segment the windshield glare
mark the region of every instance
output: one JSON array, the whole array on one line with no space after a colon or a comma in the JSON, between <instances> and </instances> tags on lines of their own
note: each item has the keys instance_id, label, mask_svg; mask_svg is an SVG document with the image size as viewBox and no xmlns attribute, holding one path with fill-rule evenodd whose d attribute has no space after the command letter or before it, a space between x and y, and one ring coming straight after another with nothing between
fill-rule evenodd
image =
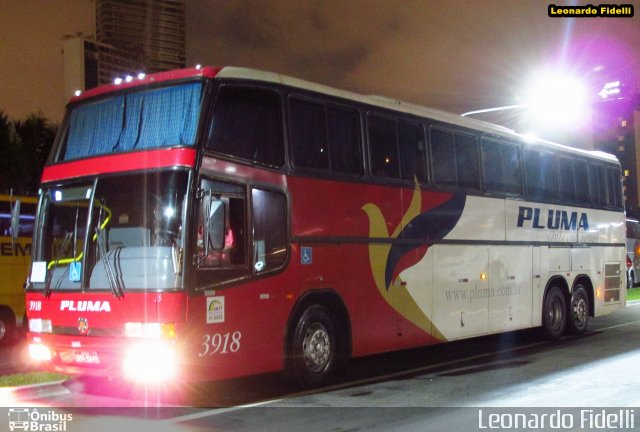
<instances>
[{"instance_id":1,"label":"windshield glare","mask_svg":"<svg viewBox=\"0 0 640 432\"><path fill-rule=\"evenodd\" d=\"M181 287L181 261L183 245L182 225L188 173L173 171L169 172L116 176L98 179L95 184L54 187L44 192L42 226L37 244L34 263L39 262L40 269L46 266L45 278L32 277L33 287L37 289L54 290L110 290L119 297L125 290L156 289L175 289Z\"/></svg>"}]
</instances>

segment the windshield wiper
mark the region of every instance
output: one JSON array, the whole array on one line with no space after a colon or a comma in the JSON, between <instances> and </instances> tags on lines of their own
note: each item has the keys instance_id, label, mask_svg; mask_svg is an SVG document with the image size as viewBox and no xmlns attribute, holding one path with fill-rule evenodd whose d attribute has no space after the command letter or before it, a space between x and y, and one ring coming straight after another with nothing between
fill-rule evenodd
<instances>
[{"instance_id":1,"label":"windshield wiper","mask_svg":"<svg viewBox=\"0 0 640 432\"><path fill-rule=\"evenodd\" d=\"M44 295L45 297L49 297L51 290L51 283L53 276L54 271L70 243L73 233L68 230L65 234L62 245L59 249L50 271L47 272L47 276L45 280Z\"/></svg>"},{"instance_id":2,"label":"windshield wiper","mask_svg":"<svg viewBox=\"0 0 640 432\"><path fill-rule=\"evenodd\" d=\"M124 296L123 289L117 277L116 277L114 269L108 257L104 241L104 231L96 227L96 233L97 239L96 239L100 254L105 268L105 272L111 289L113 293L116 298L121 298ZM114 261L115 259L115 253L114 255Z\"/></svg>"}]
</instances>

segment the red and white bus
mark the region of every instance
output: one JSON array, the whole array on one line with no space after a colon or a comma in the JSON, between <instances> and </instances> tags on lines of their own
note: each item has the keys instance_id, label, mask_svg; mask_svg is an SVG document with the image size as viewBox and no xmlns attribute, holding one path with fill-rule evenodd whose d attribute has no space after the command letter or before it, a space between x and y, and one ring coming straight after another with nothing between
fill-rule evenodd
<instances>
[{"instance_id":1,"label":"red and white bus","mask_svg":"<svg viewBox=\"0 0 640 432\"><path fill-rule=\"evenodd\" d=\"M584 331L589 317L605 314L625 306L625 222L619 162L612 156L541 141L532 144L504 128L393 100L358 95L267 72L231 67L207 67L156 74L90 90L72 99L42 179L27 297L30 351L48 369L75 374L105 375L157 381L214 380L284 370L301 385L319 385L351 358L505 331L541 326L551 338Z\"/></svg>"}]
</instances>

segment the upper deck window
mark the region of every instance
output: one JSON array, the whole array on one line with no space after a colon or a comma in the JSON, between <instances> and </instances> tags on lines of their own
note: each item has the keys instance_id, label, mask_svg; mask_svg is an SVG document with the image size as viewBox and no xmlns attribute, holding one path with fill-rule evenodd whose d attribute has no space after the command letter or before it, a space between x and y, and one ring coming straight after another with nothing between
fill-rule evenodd
<instances>
[{"instance_id":1,"label":"upper deck window","mask_svg":"<svg viewBox=\"0 0 640 432\"><path fill-rule=\"evenodd\" d=\"M284 151L282 113L281 103L279 94L272 90L248 87L225 85L220 88L216 98L213 116L206 145L207 149L224 154L255 162L278 167L284 165Z\"/></svg>"},{"instance_id":2,"label":"upper deck window","mask_svg":"<svg viewBox=\"0 0 640 432\"><path fill-rule=\"evenodd\" d=\"M499 140L483 138L481 145L484 183L487 191L502 194L514 195L521 194L522 190L522 183L521 164L519 154L519 148L515 145Z\"/></svg>"},{"instance_id":3,"label":"upper deck window","mask_svg":"<svg viewBox=\"0 0 640 432\"><path fill-rule=\"evenodd\" d=\"M391 178L400 178L399 152L397 138L396 124L394 120L389 119L373 115L368 118L368 125L371 165L372 174L376 177Z\"/></svg>"},{"instance_id":4,"label":"upper deck window","mask_svg":"<svg viewBox=\"0 0 640 432\"><path fill-rule=\"evenodd\" d=\"M296 168L329 171L336 173L362 175L362 167L359 113L352 109L309 101L293 97L290 101L290 130L293 147L293 161Z\"/></svg>"},{"instance_id":5,"label":"upper deck window","mask_svg":"<svg viewBox=\"0 0 640 432\"><path fill-rule=\"evenodd\" d=\"M191 146L195 144L196 131L201 107L202 83L197 82L153 89L132 93L127 93L93 102L83 103L72 108L67 126L65 146L58 155L58 161L64 161L92 156L152 148L186 145Z\"/></svg>"},{"instance_id":6,"label":"upper deck window","mask_svg":"<svg viewBox=\"0 0 640 432\"><path fill-rule=\"evenodd\" d=\"M524 149L524 168L527 186L527 193L530 200L550 201L551 202L558 200L559 195L558 178L556 163L556 157L554 153L528 148Z\"/></svg>"}]
</instances>

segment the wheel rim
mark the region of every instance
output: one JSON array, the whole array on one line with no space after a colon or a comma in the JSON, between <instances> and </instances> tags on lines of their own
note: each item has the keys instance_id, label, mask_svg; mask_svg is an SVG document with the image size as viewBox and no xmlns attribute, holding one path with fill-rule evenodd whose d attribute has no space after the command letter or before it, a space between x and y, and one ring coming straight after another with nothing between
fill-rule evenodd
<instances>
[{"instance_id":1,"label":"wheel rim","mask_svg":"<svg viewBox=\"0 0 640 432\"><path fill-rule=\"evenodd\" d=\"M554 298L551 303L548 315L550 324L553 329L557 331L561 328L562 324L563 312L563 308L562 303L559 298Z\"/></svg>"},{"instance_id":2,"label":"wheel rim","mask_svg":"<svg viewBox=\"0 0 640 432\"><path fill-rule=\"evenodd\" d=\"M578 298L574 303L573 312L574 316L574 320L577 325L580 326L586 322L588 312L587 311L587 304L584 298Z\"/></svg>"},{"instance_id":3,"label":"wheel rim","mask_svg":"<svg viewBox=\"0 0 640 432\"><path fill-rule=\"evenodd\" d=\"M329 334L325 326L320 323L314 323L309 327L305 333L302 343L303 354L305 362L310 371L314 373L322 372L327 366L331 357L331 342Z\"/></svg>"}]
</instances>

